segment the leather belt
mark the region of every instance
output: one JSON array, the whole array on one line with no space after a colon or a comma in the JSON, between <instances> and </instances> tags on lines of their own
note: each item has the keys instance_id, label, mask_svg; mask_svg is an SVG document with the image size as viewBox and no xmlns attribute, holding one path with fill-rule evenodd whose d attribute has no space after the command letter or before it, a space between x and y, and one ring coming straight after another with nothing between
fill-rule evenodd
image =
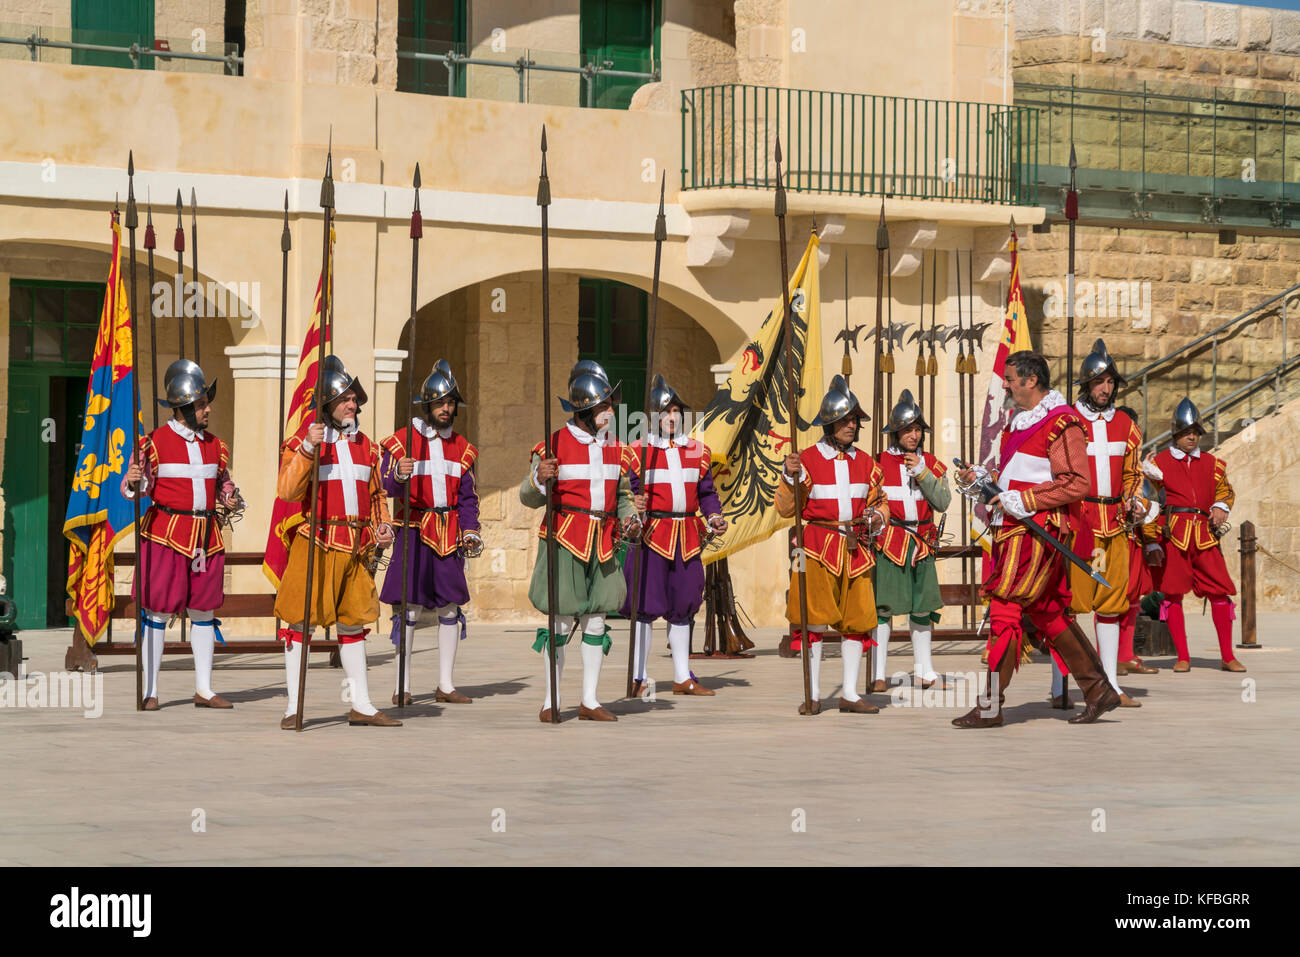
<instances>
[{"instance_id":1,"label":"leather belt","mask_svg":"<svg viewBox=\"0 0 1300 957\"><path fill-rule=\"evenodd\" d=\"M1209 516L1209 511L1194 507L1170 506L1165 506L1165 513L1180 513L1195 514L1207 517Z\"/></svg>"},{"instance_id":2,"label":"leather belt","mask_svg":"<svg viewBox=\"0 0 1300 957\"><path fill-rule=\"evenodd\" d=\"M656 519L661 518L671 518L676 519L694 517L698 512L685 512L663 511L652 510L647 512L647 517Z\"/></svg>"},{"instance_id":3,"label":"leather belt","mask_svg":"<svg viewBox=\"0 0 1300 957\"><path fill-rule=\"evenodd\" d=\"M564 512L579 513L601 518L617 518L617 511L599 511L575 506L561 505L558 504L553 507L556 512Z\"/></svg>"},{"instance_id":4,"label":"leather belt","mask_svg":"<svg viewBox=\"0 0 1300 957\"><path fill-rule=\"evenodd\" d=\"M154 502L153 506L169 514L180 516L187 516L207 518L213 518L215 515L215 510L188 510L174 509L164 505Z\"/></svg>"},{"instance_id":5,"label":"leather belt","mask_svg":"<svg viewBox=\"0 0 1300 957\"><path fill-rule=\"evenodd\" d=\"M924 525L933 525L933 519L929 518L922 520L912 521L902 520L892 517L888 520L890 525L913 531Z\"/></svg>"},{"instance_id":6,"label":"leather belt","mask_svg":"<svg viewBox=\"0 0 1300 957\"><path fill-rule=\"evenodd\" d=\"M360 552L362 536L360 532L370 526L371 522L357 518L344 520L332 519L318 519L318 525L323 526L346 527L354 529L358 534L354 535L351 556L356 557Z\"/></svg>"},{"instance_id":7,"label":"leather belt","mask_svg":"<svg viewBox=\"0 0 1300 957\"><path fill-rule=\"evenodd\" d=\"M859 536L858 525L852 522L836 523L805 519L803 524L833 531L846 536L847 540L846 545L849 551L856 551L859 544ZM866 527L864 523L861 530L866 531Z\"/></svg>"},{"instance_id":8,"label":"leather belt","mask_svg":"<svg viewBox=\"0 0 1300 957\"><path fill-rule=\"evenodd\" d=\"M1113 505L1122 504L1123 500L1122 497L1102 496L1085 496L1084 501L1097 504L1108 505Z\"/></svg>"}]
</instances>

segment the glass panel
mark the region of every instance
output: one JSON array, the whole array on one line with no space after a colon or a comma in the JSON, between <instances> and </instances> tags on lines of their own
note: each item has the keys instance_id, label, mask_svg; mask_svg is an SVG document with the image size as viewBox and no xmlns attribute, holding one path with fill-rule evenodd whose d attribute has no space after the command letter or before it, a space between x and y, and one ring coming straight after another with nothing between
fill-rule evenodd
<instances>
[{"instance_id":1,"label":"glass panel","mask_svg":"<svg viewBox=\"0 0 1300 957\"><path fill-rule=\"evenodd\" d=\"M33 290L35 310L34 321L38 324L42 323L62 325L64 316L64 290L60 288L37 287Z\"/></svg>"},{"instance_id":2,"label":"glass panel","mask_svg":"<svg viewBox=\"0 0 1300 957\"><path fill-rule=\"evenodd\" d=\"M97 335L97 328L93 326L75 325L69 325L65 330L66 348L65 358L67 362L90 364Z\"/></svg>"},{"instance_id":3,"label":"glass panel","mask_svg":"<svg viewBox=\"0 0 1300 957\"><path fill-rule=\"evenodd\" d=\"M642 326L640 322L611 322L611 355L638 356L642 354Z\"/></svg>"},{"instance_id":4,"label":"glass panel","mask_svg":"<svg viewBox=\"0 0 1300 957\"><path fill-rule=\"evenodd\" d=\"M31 358L37 361L50 361L57 362L62 361L62 327L54 325L36 325L33 330L33 350Z\"/></svg>"},{"instance_id":5,"label":"glass panel","mask_svg":"<svg viewBox=\"0 0 1300 957\"><path fill-rule=\"evenodd\" d=\"M592 285L583 282L580 286L579 307L579 318L595 319L597 313L597 289Z\"/></svg>"},{"instance_id":6,"label":"glass panel","mask_svg":"<svg viewBox=\"0 0 1300 957\"><path fill-rule=\"evenodd\" d=\"M10 300L10 323L30 323L32 316L32 288L16 284L11 287Z\"/></svg>"},{"instance_id":7,"label":"glass panel","mask_svg":"<svg viewBox=\"0 0 1300 957\"><path fill-rule=\"evenodd\" d=\"M578 347L580 355L595 353L597 346L596 323L591 320L580 320L578 334Z\"/></svg>"},{"instance_id":8,"label":"glass panel","mask_svg":"<svg viewBox=\"0 0 1300 957\"><path fill-rule=\"evenodd\" d=\"M640 320L644 314L644 305L646 301L646 294L641 290L631 286L619 284L613 286L613 316L619 320Z\"/></svg>"},{"instance_id":9,"label":"glass panel","mask_svg":"<svg viewBox=\"0 0 1300 957\"><path fill-rule=\"evenodd\" d=\"M74 324L97 326L100 318L104 293L103 289L94 289L79 288L68 290L67 297L68 308L67 323Z\"/></svg>"},{"instance_id":10,"label":"glass panel","mask_svg":"<svg viewBox=\"0 0 1300 957\"><path fill-rule=\"evenodd\" d=\"M24 325L10 325L10 361L30 360L31 338L31 327Z\"/></svg>"}]
</instances>

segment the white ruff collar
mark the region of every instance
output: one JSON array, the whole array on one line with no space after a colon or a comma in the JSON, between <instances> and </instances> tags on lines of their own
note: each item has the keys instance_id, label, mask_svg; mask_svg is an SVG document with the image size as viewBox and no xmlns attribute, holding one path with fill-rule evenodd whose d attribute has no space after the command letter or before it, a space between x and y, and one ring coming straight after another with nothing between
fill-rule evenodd
<instances>
[{"instance_id":1,"label":"white ruff collar","mask_svg":"<svg viewBox=\"0 0 1300 957\"><path fill-rule=\"evenodd\" d=\"M422 419L418 417L413 417L412 422L415 429L428 440L432 440L435 434L444 440L449 440L453 433L453 428L451 425L436 430Z\"/></svg>"},{"instance_id":2,"label":"white ruff collar","mask_svg":"<svg viewBox=\"0 0 1300 957\"><path fill-rule=\"evenodd\" d=\"M670 440L660 435L650 435L647 440L651 446L661 449L668 449ZM683 434L675 434L671 439L671 443L681 448L683 448L690 444L690 437Z\"/></svg>"},{"instance_id":3,"label":"white ruff collar","mask_svg":"<svg viewBox=\"0 0 1300 957\"><path fill-rule=\"evenodd\" d=\"M565 423L571 435L584 445L589 445L594 443L602 447L608 445L609 433L605 430L600 430L594 435L587 432L571 420Z\"/></svg>"},{"instance_id":4,"label":"white ruff collar","mask_svg":"<svg viewBox=\"0 0 1300 957\"><path fill-rule=\"evenodd\" d=\"M1180 461L1186 458L1198 459L1201 455L1201 451L1199 447L1193 449L1192 453L1185 453L1179 449L1171 447L1170 452L1172 456L1176 461Z\"/></svg>"},{"instance_id":5,"label":"white ruff collar","mask_svg":"<svg viewBox=\"0 0 1300 957\"><path fill-rule=\"evenodd\" d=\"M1064 397L1058 391L1051 389L1033 409L1019 411L1013 418L1008 427L1010 431L1020 431L1030 428L1044 419L1049 412L1058 407L1066 404Z\"/></svg>"},{"instance_id":6,"label":"white ruff collar","mask_svg":"<svg viewBox=\"0 0 1300 957\"><path fill-rule=\"evenodd\" d=\"M205 438L203 430L194 431L190 429L183 423L175 419L169 419L166 424L174 430L180 436L187 441L201 441Z\"/></svg>"},{"instance_id":7,"label":"white ruff collar","mask_svg":"<svg viewBox=\"0 0 1300 957\"><path fill-rule=\"evenodd\" d=\"M824 439L817 441L815 448L828 460L834 460L839 453L838 450ZM844 454L851 460L855 458L857 453L857 448L851 446Z\"/></svg>"},{"instance_id":8,"label":"white ruff collar","mask_svg":"<svg viewBox=\"0 0 1300 957\"><path fill-rule=\"evenodd\" d=\"M327 425L325 429L324 440L326 444L332 444L344 438L351 442L358 442L360 434L358 422L354 420L352 425L346 429L341 430L332 425Z\"/></svg>"},{"instance_id":9,"label":"white ruff collar","mask_svg":"<svg viewBox=\"0 0 1300 957\"><path fill-rule=\"evenodd\" d=\"M1095 422L1100 418L1108 422L1112 421L1118 409L1113 405L1101 412L1095 412L1080 399L1075 405L1075 410L1089 422Z\"/></svg>"}]
</instances>

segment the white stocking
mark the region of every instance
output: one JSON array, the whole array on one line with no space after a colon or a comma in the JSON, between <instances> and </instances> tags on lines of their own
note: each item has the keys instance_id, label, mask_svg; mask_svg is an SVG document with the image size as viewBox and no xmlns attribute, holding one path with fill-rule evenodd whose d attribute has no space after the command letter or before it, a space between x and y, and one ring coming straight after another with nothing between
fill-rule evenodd
<instances>
[{"instance_id":1,"label":"white stocking","mask_svg":"<svg viewBox=\"0 0 1300 957\"><path fill-rule=\"evenodd\" d=\"M932 666L931 653L932 629L930 624L919 624L913 620L909 619L910 638L913 646L914 662L914 673L921 681L934 681L937 677Z\"/></svg>"},{"instance_id":2,"label":"white stocking","mask_svg":"<svg viewBox=\"0 0 1300 957\"><path fill-rule=\"evenodd\" d=\"M407 616L407 623L405 627L405 672L404 676L405 684L405 689L397 689L396 684L399 678L395 675L395 694L404 691L410 693L412 678L412 660L414 639L416 631L415 623L417 619L417 614L408 609ZM402 671L399 663L398 672Z\"/></svg>"},{"instance_id":3,"label":"white stocking","mask_svg":"<svg viewBox=\"0 0 1300 957\"><path fill-rule=\"evenodd\" d=\"M856 691L864 649L861 641L849 639L841 639L841 651L843 667L843 677L841 695L846 701L853 702L861 699Z\"/></svg>"},{"instance_id":4,"label":"white stocking","mask_svg":"<svg viewBox=\"0 0 1300 957\"><path fill-rule=\"evenodd\" d=\"M1053 698L1059 697L1063 694L1064 688L1064 677L1053 656L1052 663L1051 694ZM1010 649L1007 653L1014 653L1014 649Z\"/></svg>"},{"instance_id":5,"label":"white stocking","mask_svg":"<svg viewBox=\"0 0 1300 957\"><path fill-rule=\"evenodd\" d=\"M143 699L158 698L158 681L164 644L167 615L146 610L142 631L143 687Z\"/></svg>"},{"instance_id":6,"label":"white stocking","mask_svg":"<svg viewBox=\"0 0 1300 957\"><path fill-rule=\"evenodd\" d=\"M562 679L562 675L567 647L557 640L569 632L572 623L566 620L556 622L557 643L556 648L556 679L557 683L556 700L558 706L560 699L558 687ZM545 682L545 696L543 702L543 710L551 708L551 692L550 675L549 648L544 644L541 652Z\"/></svg>"},{"instance_id":7,"label":"white stocking","mask_svg":"<svg viewBox=\"0 0 1300 957\"><path fill-rule=\"evenodd\" d=\"M361 714L367 716L376 714L377 710L370 701L368 692L366 646L365 640L339 644L339 655L351 692L351 708ZM350 632L344 630L347 626L339 626L337 630L340 638L361 632L360 628Z\"/></svg>"},{"instance_id":8,"label":"white stocking","mask_svg":"<svg viewBox=\"0 0 1300 957\"><path fill-rule=\"evenodd\" d=\"M600 702L596 699L596 694L604 652L603 645L594 645L581 642L581 654L583 666L582 693L582 705L590 710L600 708Z\"/></svg>"},{"instance_id":9,"label":"white stocking","mask_svg":"<svg viewBox=\"0 0 1300 957\"><path fill-rule=\"evenodd\" d=\"M299 685L299 670L303 647L302 642L287 641L285 652L286 681L288 700L285 717L291 717L296 715L298 703ZM300 631L300 627L288 626L296 631Z\"/></svg>"},{"instance_id":10,"label":"white stocking","mask_svg":"<svg viewBox=\"0 0 1300 957\"><path fill-rule=\"evenodd\" d=\"M202 699L211 699L214 694L211 688L211 680L216 639L215 628L210 619L196 621L188 609L191 625L189 637L194 662L195 676L195 691ZM199 615L210 615L213 613L199 611Z\"/></svg>"},{"instance_id":11,"label":"white stocking","mask_svg":"<svg viewBox=\"0 0 1300 957\"><path fill-rule=\"evenodd\" d=\"M452 604L437 608L439 619L438 640L440 673L438 688L447 695L454 691L453 671L460 638L460 624L458 618L461 609L456 605Z\"/></svg>"},{"instance_id":12,"label":"white stocking","mask_svg":"<svg viewBox=\"0 0 1300 957\"><path fill-rule=\"evenodd\" d=\"M675 683L680 684L690 681L689 653L691 636L689 624L668 624L668 638L672 657Z\"/></svg>"},{"instance_id":13,"label":"white stocking","mask_svg":"<svg viewBox=\"0 0 1300 957\"><path fill-rule=\"evenodd\" d=\"M815 703L821 700L819 679L822 657L823 641L819 640L815 642L809 641L805 643L811 647L811 652L809 660L812 701Z\"/></svg>"},{"instance_id":14,"label":"white stocking","mask_svg":"<svg viewBox=\"0 0 1300 957\"><path fill-rule=\"evenodd\" d=\"M644 681L647 677L648 656L652 639L652 622L636 621L633 626L632 633L635 651L633 679Z\"/></svg>"},{"instance_id":15,"label":"white stocking","mask_svg":"<svg viewBox=\"0 0 1300 957\"><path fill-rule=\"evenodd\" d=\"M886 621L878 624L875 630L876 645L873 652L873 680L885 681L889 638L892 626L892 621Z\"/></svg>"},{"instance_id":16,"label":"white stocking","mask_svg":"<svg viewBox=\"0 0 1300 957\"><path fill-rule=\"evenodd\" d=\"M1099 653L1105 674L1110 683L1117 693L1123 693L1118 684L1117 666L1120 624L1116 622L1103 622L1099 620L1095 622L1095 629Z\"/></svg>"}]
</instances>

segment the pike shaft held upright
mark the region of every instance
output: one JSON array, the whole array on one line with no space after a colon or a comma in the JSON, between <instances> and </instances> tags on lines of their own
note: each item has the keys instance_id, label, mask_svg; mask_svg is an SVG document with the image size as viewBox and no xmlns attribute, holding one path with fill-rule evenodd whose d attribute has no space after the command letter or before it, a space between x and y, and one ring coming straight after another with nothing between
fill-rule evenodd
<instances>
[{"instance_id":1,"label":"pike shaft held upright","mask_svg":"<svg viewBox=\"0 0 1300 957\"><path fill-rule=\"evenodd\" d=\"M551 420L550 304L549 299L549 227L548 212L551 198L546 159L547 148L546 131L543 125L541 140L541 163L537 199L541 212L542 271L543 397L545 439L543 447L543 457L549 459L553 456ZM547 480L545 513L547 570L548 660L551 695L551 723L560 724L558 700L557 651L555 634L556 606L558 599L558 585L556 576L558 556L556 551L554 487L555 479Z\"/></svg>"}]
</instances>

